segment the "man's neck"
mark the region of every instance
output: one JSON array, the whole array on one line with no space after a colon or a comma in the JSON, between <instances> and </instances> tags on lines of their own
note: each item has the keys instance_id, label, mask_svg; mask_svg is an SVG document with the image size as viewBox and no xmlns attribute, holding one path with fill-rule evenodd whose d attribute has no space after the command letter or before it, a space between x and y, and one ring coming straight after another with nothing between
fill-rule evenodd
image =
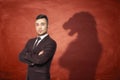
<instances>
[{"instance_id":1,"label":"man's neck","mask_svg":"<svg viewBox=\"0 0 120 80\"><path fill-rule=\"evenodd\" d=\"M49 33L46 33L42 35L41 35L36 36L41 38L41 39L45 38L48 34Z\"/></svg>"}]
</instances>

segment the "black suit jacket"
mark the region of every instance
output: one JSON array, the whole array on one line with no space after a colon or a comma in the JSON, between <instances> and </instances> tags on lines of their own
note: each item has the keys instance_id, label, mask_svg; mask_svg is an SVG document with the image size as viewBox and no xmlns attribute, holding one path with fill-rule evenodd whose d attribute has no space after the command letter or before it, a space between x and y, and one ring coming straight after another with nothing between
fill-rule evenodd
<instances>
[{"instance_id":1,"label":"black suit jacket","mask_svg":"<svg viewBox=\"0 0 120 80\"><path fill-rule=\"evenodd\" d=\"M28 40L28 41L25 47L19 55L19 57L20 61L21 61L28 64L28 71L27 80L48 80L50 79L50 75L49 71L51 62L53 57L56 50L56 43L49 35L47 36L39 43L37 47L33 49L34 41L35 43L36 38L35 38ZM39 55L40 52L41 52L43 53Z\"/></svg>"}]
</instances>

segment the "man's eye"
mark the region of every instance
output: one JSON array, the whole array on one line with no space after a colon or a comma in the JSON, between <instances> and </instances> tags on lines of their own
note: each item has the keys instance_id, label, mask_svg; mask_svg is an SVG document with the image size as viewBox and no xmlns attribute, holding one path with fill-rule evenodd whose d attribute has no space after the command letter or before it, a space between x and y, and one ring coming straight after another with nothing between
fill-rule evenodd
<instances>
[{"instance_id":1,"label":"man's eye","mask_svg":"<svg viewBox=\"0 0 120 80\"><path fill-rule=\"evenodd\" d=\"M41 26L44 26L45 24L46 23L41 23Z\"/></svg>"}]
</instances>

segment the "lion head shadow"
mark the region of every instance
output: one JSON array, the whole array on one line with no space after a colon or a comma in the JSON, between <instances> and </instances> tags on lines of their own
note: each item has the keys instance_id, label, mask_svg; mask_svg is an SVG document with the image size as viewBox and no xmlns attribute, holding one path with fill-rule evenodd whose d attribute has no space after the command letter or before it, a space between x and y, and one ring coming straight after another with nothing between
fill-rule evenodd
<instances>
[{"instance_id":1,"label":"lion head shadow","mask_svg":"<svg viewBox=\"0 0 120 80\"><path fill-rule=\"evenodd\" d=\"M97 66L101 53L102 49L101 45L98 39L98 35L96 27L96 22L93 16L88 12L79 12L75 14L68 20L68 21L63 24L63 27L65 30L70 29L69 36L73 36L76 32L77 34L77 35L76 39L71 42L70 43L67 48L66 50L60 58L59 62L60 66L68 70L69 72L69 80L94 80Z\"/></svg>"}]
</instances>

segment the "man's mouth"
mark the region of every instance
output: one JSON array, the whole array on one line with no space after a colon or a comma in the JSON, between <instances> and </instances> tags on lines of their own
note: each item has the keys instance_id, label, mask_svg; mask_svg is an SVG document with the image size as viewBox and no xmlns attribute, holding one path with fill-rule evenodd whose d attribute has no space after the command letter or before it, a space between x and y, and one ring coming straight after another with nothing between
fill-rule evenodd
<instances>
[{"instance_id":1,"label":"man's mouth","mask_svg":"<svg viewBox=\"0 0 120 80\"><path fill-rule=\"evenodd\" d=\"M43 30L39 30L39 33L43 32L41 31Z\"/></svg>"}]
</instances>

